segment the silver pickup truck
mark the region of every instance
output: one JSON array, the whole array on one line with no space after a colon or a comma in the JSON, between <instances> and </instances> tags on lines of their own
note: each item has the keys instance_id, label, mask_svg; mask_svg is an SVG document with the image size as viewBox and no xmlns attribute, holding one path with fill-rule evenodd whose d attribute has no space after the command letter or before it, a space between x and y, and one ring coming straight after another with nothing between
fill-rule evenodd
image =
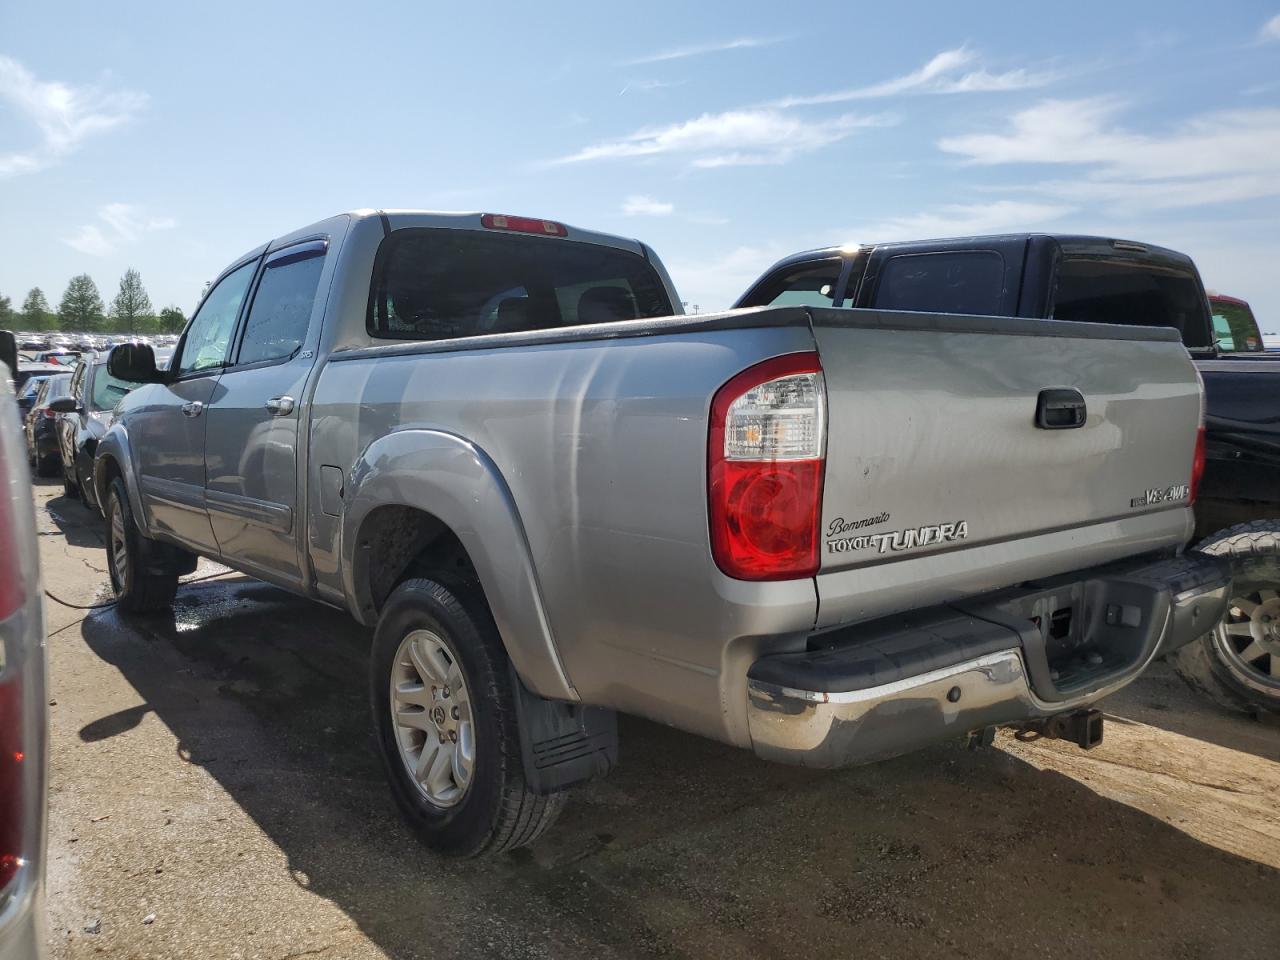
<instances>
[{"instance_id":1,"label":"silver pickup truck","mask_svg":"<svg viewBox=\"0 0 1280 960\"><path fill-rule=\"evenodd\" d=\"M1090 745L1101 733L1093 702L1130 681L1157 655L1193 639L1221 616L1229 580L1219 562L1180 555L1191 530L1202 395L1195 371L1174 330L1033 320L787 306L686 317L661 263L645 244L540 220L492 215L361 211L317 223L245 254L218 277L188 325L167 371L157 371L148 346L118 346L108 360L114 377L145 383L123 400L97 450L93 479L107 518L110 577L123 611L160 611L172 605L179 576L201 555L343 610L374 629L369 682L376 736L398 804L429 845L463 856L528 844L552 819L568 786L608 771L617 760L616 710L637 714L784 761L830 767L887 757L946 738L1014 723Z\"/></svg>"}]
</instances>

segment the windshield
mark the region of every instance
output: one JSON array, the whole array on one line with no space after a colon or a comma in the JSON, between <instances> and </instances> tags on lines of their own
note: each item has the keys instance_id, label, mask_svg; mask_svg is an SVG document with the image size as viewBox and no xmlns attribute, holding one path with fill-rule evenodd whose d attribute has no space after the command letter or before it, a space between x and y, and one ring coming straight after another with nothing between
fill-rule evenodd
<instances>
[{"instance_id":1,"label":"windshield","mask_svg":"<svg viewBox=\"0 0 1280 960\"><path fill-rule=\"evenodd\" d=\"M371 335L386 338L432 340L610 322L671 315L672 308L658 274L643 256L606 246L510 234L446 229L405 229L391 235L380 250L370 302L368 324Z\"/></svg>"},{"instance_id":2,"label":"windshield","mask_svg":"<svg viewBox=\"0 0 1280 960\"><path fill-rule=\"evenodd\" d=\"M1172 268L1118 259L1067 258L1059 266L1052 319L1125 325L1166 326L1177 328L1187 348L1210 348L1207 305L1196 278L1192 273Z\"/></svg>"},{"instance_id":3,"label":"windshield","mask_svg":"<svg viewBox=\"0 0 1280 960\"><path fill-rule=\"evenodd\" d=\"M90 407L92 411L108 411L113 409L119 401L135 388L139 384L117 379L108 372L105 364L101 364L95 369L94 374Z\"/></svg>"}]
</instances>

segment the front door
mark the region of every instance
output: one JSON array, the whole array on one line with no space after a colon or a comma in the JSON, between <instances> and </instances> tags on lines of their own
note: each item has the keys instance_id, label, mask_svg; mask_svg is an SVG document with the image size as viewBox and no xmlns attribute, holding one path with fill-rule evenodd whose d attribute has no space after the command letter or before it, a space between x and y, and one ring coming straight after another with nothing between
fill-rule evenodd
<instances>
[{"instance_id":1,"label":"front door","mask_svg":"<svg viewBox=\"0 0 1280 960\"><path fill-rule=\"evenodd\" d=\"M145 401L129 412L129 434L138 465L140 493L155 529L201 553L216 555L218 549L205 504L205 446L208 410L215 399L235 325L257 264L255 258L228 272L212 288L189 323L171 363L169 381L146 388Z\"/></svg>"},{"instance_id":2,"label":"front door","mask_svg":"<svg viewBox=\"0 0 1280 960\"><path fill-rule=\"evenodd\" d=\"M205 455L207 482L206 502L213 530L223 555L265 578L290 586L301 585L300 538L305 524L299 514L298 445L306 441L299 428L305 388L312 366L323 303L316 302L326 251L326 241L316 240L291 245L268 254L229 366L222 374L216 396L208 410Z\"/></svg>"}]
</instances>

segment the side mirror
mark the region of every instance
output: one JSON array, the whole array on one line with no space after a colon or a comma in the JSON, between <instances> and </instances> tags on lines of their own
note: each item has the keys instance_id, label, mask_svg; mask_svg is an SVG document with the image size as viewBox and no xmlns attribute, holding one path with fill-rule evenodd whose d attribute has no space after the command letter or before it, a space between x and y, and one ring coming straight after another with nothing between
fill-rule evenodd
<instances>
[{"instance_id":1,"label":"side mirror","mask_svg":"<svg viewBox=\"0 0 1280 960\"><path fill-rule=\"evenodd\" d=\"M152 383L164 381L164 374L157 369L154 352L150 344L126 343L113 347L108 355L107 366L108 372L117 379L137 383Z\"/></svg>"},{"instance_id":2,"label":"side mirror","mask_svg":"<svg viewBox=\"0 0 1280 960\"><path fill-rule=\"evenodd\" d=\"M17 343L14 334L9 331L0 331L0 360L9 367L8 377L16 380L17 375L18 359Z\"/></svg>"},{"instance_id":3,"label":"side mirror","mask_svg":"<svg viewBox=\"0 0 1280 960\"><path fill-rule=\"evenodd\" d=\"M48 410L58 413L74 413L79 411L79 406L74 397L67 396L55 399L46 405Z\"/></svg>"}]
</instances>

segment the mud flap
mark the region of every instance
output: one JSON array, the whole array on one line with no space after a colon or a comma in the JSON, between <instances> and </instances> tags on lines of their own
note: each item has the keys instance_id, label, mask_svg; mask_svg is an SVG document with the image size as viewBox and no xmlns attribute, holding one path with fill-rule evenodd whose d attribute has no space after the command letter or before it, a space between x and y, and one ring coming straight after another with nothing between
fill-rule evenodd
<instances>
[{"instance_id":1,"label":"mud flap","mask_svg":"<svg viewBox=\"0 0 1280 960\"><path fill-rule=\"evenodd\" d=\"M528 691L511 666L512 685L516 693L516 707L526 785L537 794L546 795L609 773L618 761L618 743L616 714L613 710L542 698Z\"/></svg>"}]
</instances>

